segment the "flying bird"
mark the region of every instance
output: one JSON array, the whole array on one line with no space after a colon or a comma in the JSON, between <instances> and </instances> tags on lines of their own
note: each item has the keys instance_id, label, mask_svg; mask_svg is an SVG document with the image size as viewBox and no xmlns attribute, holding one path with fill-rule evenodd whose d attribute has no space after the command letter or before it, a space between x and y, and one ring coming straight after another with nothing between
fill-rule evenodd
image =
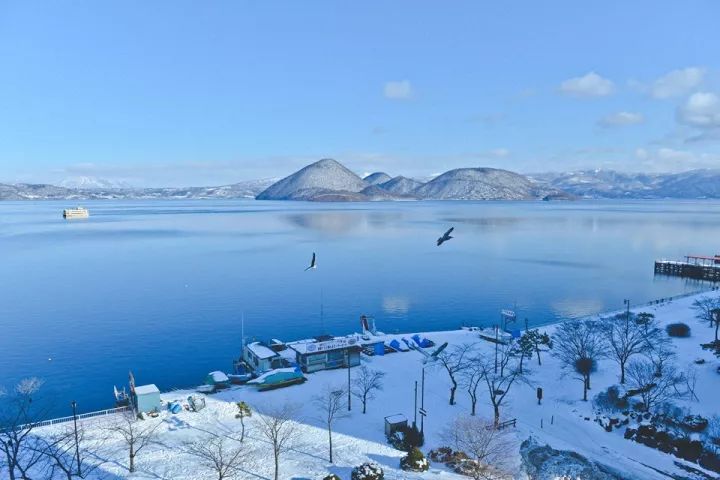
<instances>
[{"instance_id":1,"label":"flying bird","mask_svg":"<svg viewBox=\"0 0 720 480\"><path fill-rule=\"evenodd\" d=\"M437 239L437 246L441 245L445 242L453 238L455 238L450 235L452 231L453 233L454 227L451 227L448 231L443 234L444 235Z\"/></svg>"},{"instance_id":2,"label":"flying bird","mask_svg":"<svg viewBox=\"0 0 720 480\"><path fill-rule=\"evenodd\" d=\"M311 263L305 270L306 271L312 269L316 269L316 255L314 251L313 253Z\"/></svg>"}]
</instances>

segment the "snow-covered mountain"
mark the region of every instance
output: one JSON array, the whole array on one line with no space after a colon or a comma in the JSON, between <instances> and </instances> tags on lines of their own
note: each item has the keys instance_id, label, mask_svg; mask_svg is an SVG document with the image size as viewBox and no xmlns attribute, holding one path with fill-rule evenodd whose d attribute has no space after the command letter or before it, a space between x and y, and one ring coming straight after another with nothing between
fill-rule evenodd
<instances>
[{"instance_id":1,"label":"snow-covered mountain","mask_svg":"<svg viewBox=\"0 0 720 480\"><path fill-rule=\"evenodd\" d=\"M720 198L720 170L694 170L682 173L664 174L626 173L602 169L560 173L552 173L532 174L532 178L581 197L592 198Z\"/></svg>"},{"instance_id":2,"label":"snow-covered mountain","mask_svg":"<svg viewBox=\"0 0 720 480\"><path fill-rule=\"evenodd\" d=\"M134 188L102 187L92 187L74 188L41 184L0 184L0 200L59 200L64 199L73 200L114 199L199 199L222 198L252 198L276 181L276 179L263 179L259 180L245 181L229 185L210 187L194 187Z\"/></svg>"},{"instance_id":3,"label":"snow-covered mountain","mask_svg":"<svg viewBox=\"0 0 720 480\"><path fill-rule=\"evenodd\" d=\"M332 159L324 159L307 166L270 186L256 197L260 200L314 200L319 196L326 196L330 192L357 193L369 186L367 182L338 162Z\"/></svg>"},{"instance_id":4,"label":"snow-covered mountain","mask_svg":"<svg viewBox=\"0 0 720 480\"><path fill-rule=\"evenodd\" d=\"M397 176L379 185L380 187L389 192L399 195L412 195L415 190L423 184L422 182L402 176Z\"/></svg>"},{"instance_id":5,"label":"snow-covered mountain","mask_svg":"<svg viewBox=\"0 0 720 480\"><path fill-rule=\"evenodd\" d=\"M74 189L129 189L133 186L126 182L109 180L90 176L79 176L77 177L73 177L67 178L60 182L59 186Z\"/></svg>"},{"instance_id":6,"label":"snow-covered mountain","mask_svg":"<svg viewBox=\"0 0 720 480\"><path fill-rule=\"evenodd\" d=\"M263 200L360 201L414 199L465 200L516 199L537 199L549 196L562 199L565 193L558 189L532 180L522 175L510 171L487 168L468 168L452 170L434 178L425 184L401 176L378 183L374 182L389 176L381 172L376 173L362 179L335 160L325 159L306 167L276 183L256 197Z\"/></svg>"},{"instance_id":7,"label":"snow-covered mountain","mask_svg":"<svg viewBox=\"0 0 720 480\"><path fill-rule=\"evenodd\" d=\"M371 185L378 185L384 183L392 179L387 173L383 172L376 172L364 177L364 181Z\"/></svg>"},{"instance_id":8,"label":"snow-covered mountain","mask_svg":"<svg viewBox=\"0 0 720 480\"><path fill-rule=\"evenodd\" d=\"M536 182L522 175L505 170L489 168L461 168L446 172L414 190L416 196L427 199L456 200L514 200L537 199L551 195L559 197L562 193L558 189Z\"/></svg>"}]
</instances>

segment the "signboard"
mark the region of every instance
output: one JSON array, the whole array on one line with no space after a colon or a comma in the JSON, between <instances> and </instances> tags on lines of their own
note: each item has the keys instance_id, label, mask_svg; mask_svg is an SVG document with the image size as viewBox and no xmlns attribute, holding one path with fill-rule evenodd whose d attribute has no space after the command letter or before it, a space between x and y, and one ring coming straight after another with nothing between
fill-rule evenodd
<instances>
[{"instance_id":1,"label":"signboard","mask_svg":"<svg viewBox=\"0 0 720 480\"><path fill-rule=\"evenodd\" d=\"M331 340L322 342L318 342L307 344L306 349L307 353L312 353L321 352L340 349L356 346L358 342L356 338L338 338Z\"/></svg>"}]
</instances>

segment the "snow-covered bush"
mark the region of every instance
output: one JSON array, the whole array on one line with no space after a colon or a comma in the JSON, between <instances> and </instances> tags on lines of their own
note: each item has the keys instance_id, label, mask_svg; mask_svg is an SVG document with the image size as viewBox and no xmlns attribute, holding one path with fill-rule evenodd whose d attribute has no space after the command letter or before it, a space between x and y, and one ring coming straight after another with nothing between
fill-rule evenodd
<instances>
[{"instance_id":1,"label":"snow-covered bush","mask_svg":"<svg viewBox=\"0 0 720 480\"><path fill-rule=\"evenodd\" d=\"M384 473L382 469L378 464L374 463L365 463L359 466L354 467L351 473L351 480L384 480Z\"/></svg>"},{"instance_id":2,"label":"snow-covered bush","mask_svg":"<svg viewBox=\"0 0 720 480\"><path fill-rule=\"evenodd\" d=\"M425 458L422 452L418 448L414 448L410 450L407 456L403 457L400 462L400 468L407 471L411 471L420 472L429 470L430 465L429 461Z\"/></svg>"},{"instance_id":3,"label":"snow-covered bush","mask_svg":"<svg viewBox=\"0 0 720 480\"><path fill-rule=\"evenodd\" d=\"M629 406L625 390L616 385L608 387L606 391L599 393L593 400L593 405L597 411L611 412L627 410Z\"/></svg>"},{"instance_id":4,"label":"snow-covered bush","mask_svg":"<svg viewBox=\"0 0 720 480\"><path fill-rule=\"evenodd\" d=\"M422 446L424 442L424 435L418 430L416 426L409 426L400 429L388 437L388 442L396 449L408 452L414 448Z\"/></svg>"},{"instance_id":5,"label":"snow-covered bush","mask_svg":"<svg viewBox=\"0 0 720 480\"><path fill-rule=\"evenodd\" d=\"M338 475L334 474L331 474L324 477L323 480L341 480L341 479Z\"/></svg>"},{"instance_id":6,"label":"snow-covered bush","mask_svg":"<svg viewBox=\"0 0 720 480\"><path fill-rule=\"evenodd\" d=\"M674 323L666 326L666 331L669 337L679 337L684 338L690 336L691 329L687 324L683 323Z\"/></svg>"}]
</instances>

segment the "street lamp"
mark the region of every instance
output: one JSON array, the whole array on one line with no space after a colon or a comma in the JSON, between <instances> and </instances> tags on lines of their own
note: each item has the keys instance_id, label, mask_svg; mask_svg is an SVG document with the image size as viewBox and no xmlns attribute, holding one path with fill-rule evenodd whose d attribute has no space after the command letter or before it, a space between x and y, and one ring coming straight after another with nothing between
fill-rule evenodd
<instances>
[{"instance_id":1,"label":"street lamp","mask_svg":"<svg viewBox=\"0 0 720 480\"><path fill-rule=\"evenodd\" d=\"M78 431L77 424L77 404L75 400L71 401L71 405L73 412L74 429L75 445L76 453L77 473L78 477L82 477L79 447Z\"/></svg>"}]
</instances>

